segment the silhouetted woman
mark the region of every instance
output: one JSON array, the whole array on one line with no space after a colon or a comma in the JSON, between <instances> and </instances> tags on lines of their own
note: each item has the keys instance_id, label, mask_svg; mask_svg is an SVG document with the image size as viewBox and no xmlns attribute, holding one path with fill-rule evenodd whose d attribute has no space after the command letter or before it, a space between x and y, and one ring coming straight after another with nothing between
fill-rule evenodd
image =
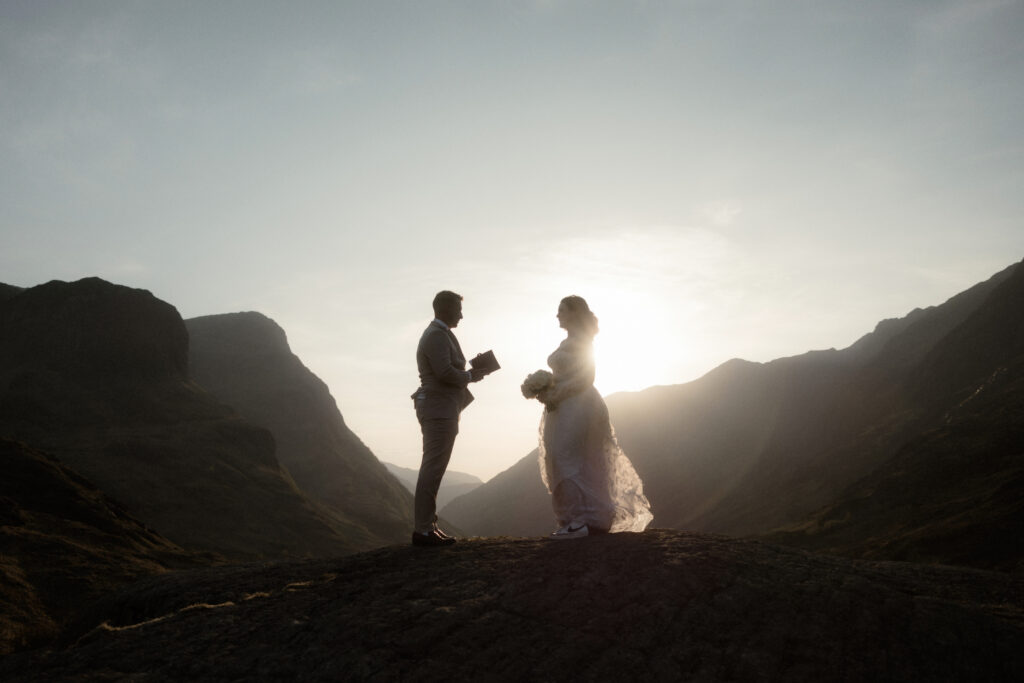
<instances>
[{"instance_id":1,"label":"silhouetted woman","mask_svg":"<svg viewBox=\"0 0 1024 683\"><path fill-rule=\"evenodd\" d=\"M594 386L595 370L593 355L593 340L598 331L598 320L582 297L570 296L561 301L557 316L560 326L567 331L567 337L548 358L552 382L536 396L545 406L540 431L540 461L542 477L550 493L558 528L551 536L557 538L570 538L599 533L643 530L653 518L641 481L632 465L617 443L605 403Z\"/></svg>"}]
</instances>

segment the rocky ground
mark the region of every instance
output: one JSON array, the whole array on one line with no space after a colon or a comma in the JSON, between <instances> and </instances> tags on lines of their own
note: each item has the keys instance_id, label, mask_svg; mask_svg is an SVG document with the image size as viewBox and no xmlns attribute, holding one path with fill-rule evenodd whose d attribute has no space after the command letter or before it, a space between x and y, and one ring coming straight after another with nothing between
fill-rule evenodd
<instances>
[{"instance_id":1,"label":"rocky ground","mask_svg":"<svg viewBox=\"0 0 1024 683\"><path fill-rule=\"evenodd\" d=\"M563 541L505 538L467 539L450 548L431 549L397 546L340 558L200 569L149 578L97 604L53 647L8 656L0 661L0 680L149 680L501 680L878 681L1022 680L1024 676L1024 577L1014 574L900 563L855 561L755 542L655 529L642 534L622 534Z\"/></svg>"}]
</instances>

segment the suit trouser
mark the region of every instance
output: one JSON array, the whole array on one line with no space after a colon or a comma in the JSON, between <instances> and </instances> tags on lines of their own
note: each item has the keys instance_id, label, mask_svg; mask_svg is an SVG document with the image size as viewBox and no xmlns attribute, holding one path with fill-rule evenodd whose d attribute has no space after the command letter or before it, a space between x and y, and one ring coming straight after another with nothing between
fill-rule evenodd
<instances>
[{"instance_id":1,"label":"suit trouser","mask_svg":"<svg viewBox=\"0 0 1024 683\"><path fill-rule=\"evenodd\" d=\"M448 465L459 428L459 418L429 418L420 420L423 442L423 454L416 487L414 507L415 531L422 533L430 532L437 520L436 509L436 497L442 479Z\"/></svg>"}]
</instances>

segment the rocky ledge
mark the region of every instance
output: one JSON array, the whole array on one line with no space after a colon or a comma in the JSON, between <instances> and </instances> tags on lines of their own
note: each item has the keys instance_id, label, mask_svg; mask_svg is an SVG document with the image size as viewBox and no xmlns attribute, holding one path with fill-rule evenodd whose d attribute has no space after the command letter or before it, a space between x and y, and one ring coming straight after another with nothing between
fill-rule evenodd
<instances>
[{"instance_id":1,"label":"rocky ledge","mask_svg":"<svg viewBox=\"0 0 1024 683\"><path fill-rule=\"evenodd\" d=\"M500 680L877 681L1021 680L1024 670L1024 577L1017 574L903 563L854 561L749 541L663 530L560 541L506 538L469 539L449 548L431 549L397 546L334 559L243 565L178 572L145 580L98 603L52 647L0 659L0 678L7 680Z\"/></svg>"}]
</instances>

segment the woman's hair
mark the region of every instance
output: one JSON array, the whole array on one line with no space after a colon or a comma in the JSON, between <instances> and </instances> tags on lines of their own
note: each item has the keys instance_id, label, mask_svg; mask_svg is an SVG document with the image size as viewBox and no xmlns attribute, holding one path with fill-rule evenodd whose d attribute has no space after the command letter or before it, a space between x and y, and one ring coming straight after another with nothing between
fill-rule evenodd
<instances>
[{"instance_id":1,"label":"woman's hair","mask_svg":"<svg viewBox=\"0 0 1024 683\"><path fill-rule=\"evenodd\" d=\"M585 299L579 296L571 295L562 299L561 303L566 305L567 309L572 313L581 331L589 337L594 337L599 331L598 319L595 314L591 311Z\"/></svg>"}]
</instances>

